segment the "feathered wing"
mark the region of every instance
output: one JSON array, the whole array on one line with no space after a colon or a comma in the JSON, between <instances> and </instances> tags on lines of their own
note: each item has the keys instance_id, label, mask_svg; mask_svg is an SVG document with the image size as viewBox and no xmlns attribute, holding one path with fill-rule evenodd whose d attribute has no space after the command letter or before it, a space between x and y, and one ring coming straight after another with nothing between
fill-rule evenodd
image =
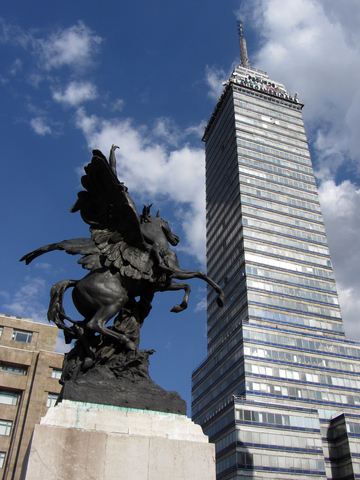
<instances>
[{"instance_id":1,"label":"feathered wing","mask_svg":"<svg viewBox=\"0 0 360 480\"><path fill-rule=\"evenodd\" d=\"M77 261L86 269L91 270L101 267L101 254L94 241L90 238L76 238L78 239L66 240L41 247L23 256L19 261L24 261L27 265L37 257L44 254L55 250L66 251L66 253L73 255L83 255L83 257Z\"/></svg>"},{"instance_id":2,"label":"feathered wing","mask_svg":"<svg viewBox=\"0 0 360 480\"><path fill-rule=\"evenodd\" d=\"M92 160L85 168L86 174L82 177L81 182L86 191L80 191L76 202L70 212L80 211L81 217L90 227L91 237L104 259L104 266L117 268L123 275L136 279L145 278L151 281L153 262L150 257L148 247L141 232L140 223L140 218L133 201L128 193L127 188L117 178L103 154L99 150L94 150Z\"/></svg>"}]
</instances>

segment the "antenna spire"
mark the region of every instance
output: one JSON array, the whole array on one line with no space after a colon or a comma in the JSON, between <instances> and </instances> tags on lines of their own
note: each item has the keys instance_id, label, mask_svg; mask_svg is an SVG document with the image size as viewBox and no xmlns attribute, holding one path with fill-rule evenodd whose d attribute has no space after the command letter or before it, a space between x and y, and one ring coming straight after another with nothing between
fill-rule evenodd
<instances>
[{"instance_id":1,"label":"antenna spire","mask_svg":"<svg viewBox=\"0 0 360 480\"><path fill-rule=\"evenodd\" d=\"M243 35L242 24L243 23L239 20L237 21L239 37L240 51L240 58L241 62L240 62L243 67L248 68L250 67L250 63L248 57L247 50L246 41Z\"/></svg>"}]
</instances>

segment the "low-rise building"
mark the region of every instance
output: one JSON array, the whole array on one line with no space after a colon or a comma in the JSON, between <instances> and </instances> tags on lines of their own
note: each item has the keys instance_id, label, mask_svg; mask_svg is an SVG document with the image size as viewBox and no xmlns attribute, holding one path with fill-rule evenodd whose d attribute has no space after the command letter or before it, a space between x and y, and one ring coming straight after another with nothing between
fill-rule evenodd
<instances>
[{"instance_id":1,"label":"low-rise building","mask_svg":"<svg viewBox=\"0 0 360 480\"><path fill-rule=\"evenodd\" d=\"M22 464L30 441L34 425L39 423L49 407L54 405L61 388L59 381L62 366L63 354L55 353L58 330L57 326L36 323L29 319L0 314L0 474L3 480L19 480Z\"/></svg>"}]
</instances>

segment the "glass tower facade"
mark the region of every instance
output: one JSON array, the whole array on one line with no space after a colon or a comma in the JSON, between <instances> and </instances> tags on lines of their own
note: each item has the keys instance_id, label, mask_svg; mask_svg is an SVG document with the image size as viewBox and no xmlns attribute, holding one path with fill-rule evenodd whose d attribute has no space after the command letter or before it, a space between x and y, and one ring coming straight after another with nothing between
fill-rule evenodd
<instances>
[{"instance_id":1,"label":"glass tower facade","mask_svg":"<svg viewBox=\"0 0 360 480\"><path fill-rule=\"evenodd\" d=\"M227 304L220 310L216 304L216 294L208 290L208 356L192 375L192 417L216 445L217 459L217 478L225 480L306 479L360 479L360 342L348 340L344 333L333 270L301 112L303 107L296 95L290 95L283 85L270 79L266 73L250 67L247 58L236 67L227 83L208 124L203 139L206 145L207 257L208 275L224 288Z\"/></svg>"}]
</instances>

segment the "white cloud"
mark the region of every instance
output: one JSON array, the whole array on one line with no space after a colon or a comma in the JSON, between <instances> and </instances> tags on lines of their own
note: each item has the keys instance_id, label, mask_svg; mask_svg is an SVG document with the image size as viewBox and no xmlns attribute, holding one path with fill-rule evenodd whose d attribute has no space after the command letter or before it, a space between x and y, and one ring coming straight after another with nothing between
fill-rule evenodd
<instances>
[{"instance_id":1,"label":"white cloud","mask_svg":"<svg viewBox=\"0 0 360 480\"><path fill-rule=\"evenodd\" d=\"M360 338L359 305L360 277L359 273L360 269L359 240L360 236L360 189L348 180L337 186L333 180L329 180L322 183L319 189L319 195L325 222L339 295L340 304L347 334L351 337Z\"/></svg>"},{"instance_id":2,"label":"white cloud","mask_svg":"<svg viewBox=\"0 0 360 480\"><path fill-rule=\"evenodd\" d=\"M224 88L222 84L228 80L230 75L225 73L224 70L215 68L216 67L212 67L206 66L205 78L206 82L210 89L208 93L209 97L216 101L218 100Z\"/></svg>"},{"instance_id":3,"label":"white cloud","mask_svg":"<svg viewBox=\"0 0 360 480\"><path fill-rule=\"evenodd\" d=\"M123 99L118 98L112 103L111 108L112 111L122 111L124 107L125 103Z\"/></svg>"},{"instance_id":4,"label":"white cloud","mask_svg":"<svg viewBox=\"0 0 360 480\"><path fill-rule=\"evenodd\" d=\"M18 292L15 293L11 299L9 296L7 303L2 305L2 307L13 315L20 316L26 318L31 318L35 321L42 323L47 323L47 310L41 303L39 300L40 296L46 292L47 288L46 281L39 277L34 278L26 277L25 281Z\"/></svg>"},{"instance_id":5,"label":"white cloud","mask_svg":"<svg viewBox=\"0 0 360 480\"><path fill-rule=\"evenodd\" d=\"M6 22L3 18L0 18L0 42L4 44L9 43L14 45L18 45L26 49L28 45L32 40L32 34L25 32L19 27Z\"/></svg>"},{"instance_id":6,"label":"white cloud","mask_svg":"<svg viewBox=\"0 0 360 480\"><path fill-rule=\"evenodd\" d=\"M12 67L10 69L10 74L14 76L22 69L23 63L18 57L13 63Z\"/></svg>"},{"instance_id":7,"label":"white cloud","mask_svg":"<svg viewBox=\"0 0 360 480\"><path fill-rule=\"evenodd\" d=\"M50 126L46 124L46 122L45 118L41 117L37 117L32 119L31 118L30 125L35 132L36 133L42 136L49 134L52 132Z\"/></svg>"},{"instance_id":8,"label":"white cloud","mask_svg":"<svg viewBox=\"0 0 360 480\"><path fill-rule=\"evenodd\" d=\"M207 307L207 299L205 298L203 298L196 306L194 311L195 313L201 311L206 311Z\"/></svg>"},{"instance_id":9,"label":"white cloud","mask_svg":"<svg viewBox=\"0 0 360 480\"><path fill-rule=\"evenodd\" d=\"M63 93L60 91L53 91L53 98L58 102L62 103L66 105L76 106L85 101L92 100L97 98L97 91L96 86L89 82L80 82L72 81L67 87Z\"/></svg>"},{"instance_id":10,"label":"white cloud","mask_svg":"<svg viewBox=\"0 0 360 480\"><path fill-rule=\"evenodd\" d=\"M82 22L78 22L78 24L63 30L59 29L56 33L51 34L47 39L33 39L33 44L34 50L38 57L40 65L47 70L61 67L66 65L76 69L87 67L93 63L93 57L102 41L102 38L96 35Z\"/></svg>"},{"instance_id":11,"label":"white cloud","mask_svg":"<svg viewBox=\"0 0 360 480\"><path fill-rule=\"evenodd\" d=\"M160 202L164 199L176 202L177 217L184 229L185 237L179 247L194 255L204 264L205 260L205 190L204 151L199 148L193 148L188 145L183 146L173 150L168 150L167 145L170 137L174 143L176 134L172 139L170 134L165 130L166 143L164 144L143 126L135 127L130 120L104 120L93 115L88 117L83 107L77 110L77 125L83 132L90 148L98 148L107 154L110 146L114 143L120 146L117 155L118 173L119 177L128 187L132 195L137 194L145 203ZM185 246L181 246L184 241Z\"/></svg>"}]
</instances>

